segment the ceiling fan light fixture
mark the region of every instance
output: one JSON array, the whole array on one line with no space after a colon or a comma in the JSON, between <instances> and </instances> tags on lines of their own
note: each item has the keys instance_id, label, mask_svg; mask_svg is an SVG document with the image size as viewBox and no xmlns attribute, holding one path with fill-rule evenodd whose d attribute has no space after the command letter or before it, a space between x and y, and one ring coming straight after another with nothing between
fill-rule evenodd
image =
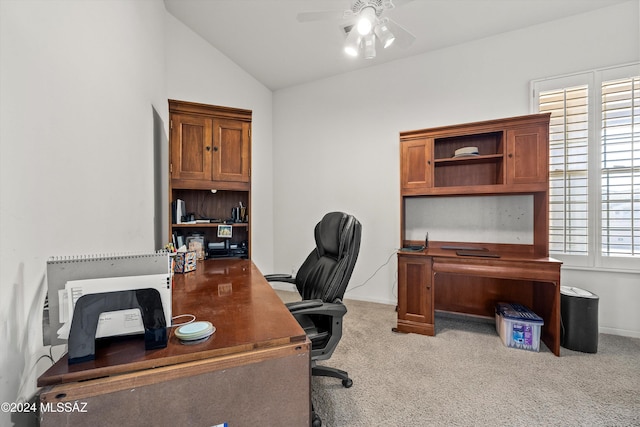
<instances>
[{"instance_id":1,"label":"ceiling fan light fixture","mask_svg":"<svg viewBox=\"0 0 640 427\"><path fill-rule=\"evenodd\" d=\"M364 36L371 33L374 23L376 19L376 12L374 8L369 5L361 10L357 25L357 29L360 35Z\"/></svg>"},{"instance_id":2,"label":"ceiling fan light fixture","mask_svg":"<svg viewBox=\"0 0 640 427\"><path fill-rule=\"evenodd\" d=\"M387 22L388 24L388 18L381 20L379 24L373 29L376 35L385 49L391 45L395 41L395 37L388 27Z\"/></svg>"},{"instance_id":3,"label":"ceiling fan light fixture","mask_svg":"<svg viewBox=\"0 0 640 427\"><path fill-rule=\"evenodd\" d=\"M361 37L358 32L356 28L352 28L348 35L344 47L344 52L350 56L354 57L358 56L361 41Z\"/></svg>"},{"instance_id":4,"label":"ceiling fan light fixture","mask_svg":"<svg viewBox=\"0 0 640 427\"><path fill-rule=\"evenodd\" d=\"M375 34L371 33L363 37L363 44L364 58L367 59L371 59L375 58L376 54L375 43Z\"/></svg>"}]
</instances>

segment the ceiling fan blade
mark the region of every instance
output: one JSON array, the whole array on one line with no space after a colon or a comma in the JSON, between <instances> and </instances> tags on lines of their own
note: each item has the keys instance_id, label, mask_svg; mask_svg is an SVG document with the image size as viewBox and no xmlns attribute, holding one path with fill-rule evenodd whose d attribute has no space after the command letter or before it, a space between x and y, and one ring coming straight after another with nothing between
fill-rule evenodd
<instances>
[{"instance_id":1,"label":"ceiling fan blade","mask_svg":"<svg viewBox=\"0 0 640 427\"><path fill-rule=\"evenodd\" d=\"M390 9L394 7L401 7L408 3L409 3L415 0L386 0L387 3L390 3L394 6L390 7L386 7L386 9Z\"/></svg>"},{"instance_id":2,"label":"ceiling fan blade","mask_svg":"<svg viewBox=\"0 0 640 427\"><path fill-rule=\"evenodd\" d=\"M304 12L298 13L297 18L298 22L310 22L314 21L335 20L340 20L345 18L346 11L310 11L308 12Z\"/></svg>"},{"instance_id":3,"label":"ceiling fan blade","mask_svg":"<svg viewBox=\"0 0 640 427\"><path fill-rule=\"evenodd\" d=\"M403 27L394 21L389 18L387 24L391 33L396 37L393 44L402 48L406 48L410 46L415 41L416 37Z\"/></svg>"},{"instance_id":4,"label":"ceiling fan blade","mask_svg":"<svg viewBox=\"0 0 640 427\"><path fill-rule=\"evenodd\" d=\"M393 2L397 8L398 7L403 6L409 3L415 1L413 0L393 0Z\"/></svg>"}]
</instances>

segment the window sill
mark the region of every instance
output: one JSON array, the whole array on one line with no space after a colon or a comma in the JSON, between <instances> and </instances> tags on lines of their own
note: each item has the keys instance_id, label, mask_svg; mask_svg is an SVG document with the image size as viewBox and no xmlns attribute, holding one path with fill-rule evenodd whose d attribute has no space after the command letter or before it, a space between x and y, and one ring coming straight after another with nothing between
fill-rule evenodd
<instances>
[{"instance_id":1,"label":"window sill","mask_svg":"<svg viewBox=\"0 0 640 427\"><path fill-rule=\"evenodd\" d=\"M600 267L590 266L569 265L563 263L561 268L564 270L582 271L593 272L605 273L628 274L640 274L640 269L624 268L616 268L606 267L598 266Z\"/></svg>"}]
</instances>

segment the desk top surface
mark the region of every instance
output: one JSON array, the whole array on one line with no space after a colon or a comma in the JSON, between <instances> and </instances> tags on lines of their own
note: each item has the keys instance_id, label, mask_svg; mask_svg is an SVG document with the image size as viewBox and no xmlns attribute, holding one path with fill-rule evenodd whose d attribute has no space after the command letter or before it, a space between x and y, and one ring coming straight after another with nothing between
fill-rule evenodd
<instances>
[{"instance_id":1,"label":"desk top surface","mask_svg":"<svg viewBox=\"0 0 640 427\"><path fill-rule=\"evenodd\" d=\"M541 256L533 252L533 247L529 245L495 244L487 243L469 243L447 242L430 242L429 248L420 250L400 250L399 254L403 255L426 256L434 258L439 258L458 259L462 261L466 260L471 262L484 260L498 262L502 261L507 262L511 261L529 263L547 263L560 265L562 262L556 259L546 256ZM422 242L407 242L413 245L417 245ZM460 255L461 252L467 252L467 255ZM488 255L493 255L496 257L486 256Z\"/></svg>"},{"instance_id":2,"label":"desk top surface","mask_svg":"<svg viewBox=\"0 0 640 427\"><path fill-rule=\"evenodd\" d=\"M198 261L196 271L184 274L175 274L173 284L173 317L187 313L196 316L196 321L210 321L216 328L216 332L205 342L192 345L182 345L174 334L175 328L170 328L167 348L145 351L143 336L113 340L105 345L96 345L96 360L69 366L66 354L38 379L38 386L52 385L90 379L234 354L298 342L304 343L306 339L305 333L252 261L236 259ZM173 323L182 323L184 319L178 318Z\"/></svg>"}]
</instances>

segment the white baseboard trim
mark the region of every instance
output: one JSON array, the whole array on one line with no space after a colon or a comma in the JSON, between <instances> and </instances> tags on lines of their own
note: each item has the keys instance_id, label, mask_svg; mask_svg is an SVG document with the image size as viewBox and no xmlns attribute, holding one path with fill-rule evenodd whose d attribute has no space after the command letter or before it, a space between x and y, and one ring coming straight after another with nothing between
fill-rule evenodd
<instances>
[{"instance_id":1,"label":"white baseboard trim","mask_svg":"<svg viewBox=\"0 0 640 427\"><path fill-rule=\"evenodd\" d=\"M273 289L285 291L290 291L297 292L297 290L294 284L282 282L269 282L269 283Z\"/></svg>"},{"instance_id":2,"label":"white baseboard trim","mask_svg":"<svg viewBox=\"0 0 640 427\"><path fill-rule=\"evenodd\" d=\"M614 328L603 327L599 327L599 333L628 337L635 338L640 338L640 332L622 329Z\"/></svg>"},{"instance_id":3,"label":"white baseboard trim","mask_svg":"<svg viewBox=\"0 0 640 427\"><path fill-rule=\"evenodd\" d=\"M359 296L355 297L353 297L349 296L348 292L346 292L344 298L346 300L350 299L352 300L382 304L386 305L397 306L397 302L395 301L391 301L384 299L380 299L364 297Z\"/></svg>"}]
</instances>

